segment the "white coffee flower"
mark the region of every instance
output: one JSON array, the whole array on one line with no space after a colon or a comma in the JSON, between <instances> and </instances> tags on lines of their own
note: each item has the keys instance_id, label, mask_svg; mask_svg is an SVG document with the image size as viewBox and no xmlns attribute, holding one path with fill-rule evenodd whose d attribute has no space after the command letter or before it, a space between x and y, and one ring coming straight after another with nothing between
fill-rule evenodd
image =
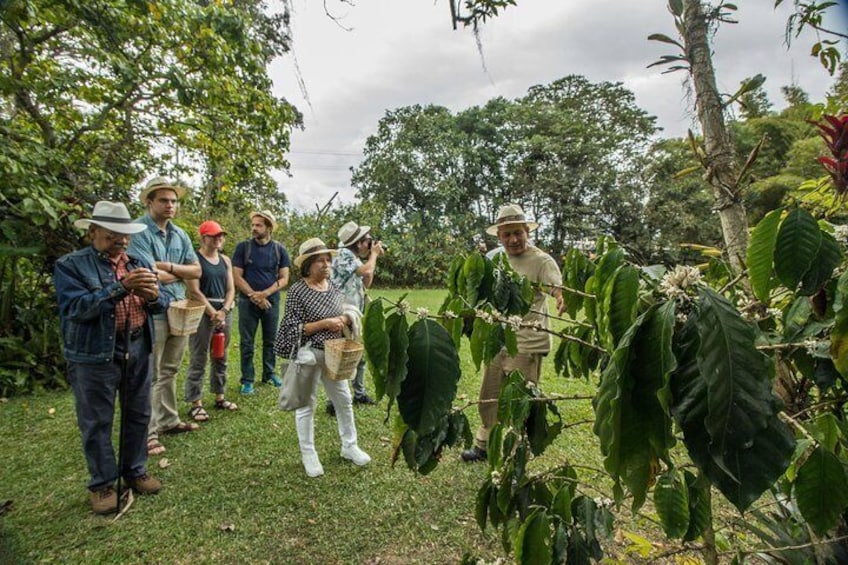
<instances>
[{"instance_id":1,"label":"white coffee flower","mask_svg":"<svg viewBox=\"0 0 848 565\"><path fill-rule=\"evenodd\" d=\"M485 322L490 324L494 322L494 316L490 313L480 309L476 309L475 312L475 317L482 319Z\"/></svg>"},{"instance_id":2,"label":"white coffee flower","mask_svg":"<svg viewBox=\"0 0 848 565\"><path fill-rule=\"evenodd\" d=\"M834 238L838 241L842 243L848 243L848 225L834 225Z\"/></svg>"},{"instance_id":3,"label":"white coffee flower","mask_svg":"<svg viewBox=\"0 0 848 565\"><path fill-rule=\"evenodd\" d=\"M813 338L806 338L803 343L805 348L806 352L811 355L816 355L820 342Z\"/></svg>"},{"instance_id":4,"label":"white coffee flower","mask_svg":"<svg viewBox=\"0 0 848 565\"><path fill-rule=\"evenodd\" d=\"M397 308L399 314L401 315L405 315L409 312L410 306L409 302L405 300L403 300L398 303Z\"/></svg>"},{"instance_id":5,"label":"white coffee flower","mask_svg":"<svg viewBox=\"0 0 848 565\"><path fill-rule=\"evenodd\" d=\"M703 284L700 272L696 267L682 265L678 265L671 271L665 274L658 286L659 291L671 299L683 298L688 296L687 290L699 284Z\"/></svg>"},{"instance_id":6,"label":"white coffee flower","mask_svg":"<svg viewBox=\"0 0 848 565\"><path fill-rule=\"evenodd\" d=\"M492 470L490 477L491 476L492 483L496 483L494 484L500 483L502 477L500 473L496 470Z\"/></svg>"},{"instance_id":7,"label":"white coffee flower","mask_svg":"<svg viewBox=\"0 0 848 565\"><path fill-rule=\"evenodd\" d=\"M455 319L458 317L456 313L452 311L448 310L443 313L443 317L446 319Z\"/></svg>"},{"instance_id":8,"label":"white coffee flower","mask_svg":"<svg viewBox=\"0 0 848 565\"><path fill-rule=\"evenodd\" d=\"M520 329L522 322L522 317L517 315L511 315L506 320L507 324L511 326L512 328L516 330Z\"/></svg>"},{"instance_id":9,"label":"white coffee flower","mask_svg":"<svg viewBox=\"0 0 848 565\"><path fill-rule=\"evenodd\" d=\"M425 307L420 307L416 309L416 314L419 319L426 319L429 315L429 310Z\"/></svg>"}]
</instances>

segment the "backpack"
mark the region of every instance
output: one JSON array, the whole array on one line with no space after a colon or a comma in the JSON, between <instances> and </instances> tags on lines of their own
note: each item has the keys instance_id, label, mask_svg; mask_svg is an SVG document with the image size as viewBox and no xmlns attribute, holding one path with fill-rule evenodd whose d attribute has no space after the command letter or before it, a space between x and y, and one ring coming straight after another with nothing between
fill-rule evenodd
<instances>
[{"instance_id":1,"label":"backpack","mask_svg":"<svg viewBox=\"0 0 848 565\"><path fill-rule=\"evenodd\" d=\"M279 264L283 251L283 245L276 240L272 240L271 243L273 244L275 253L275 268ZM245 270L250 263L250 257L253 245L254 239L250 239L245 241L247 243L244 260Z\"/></svg>"}]
</instances>

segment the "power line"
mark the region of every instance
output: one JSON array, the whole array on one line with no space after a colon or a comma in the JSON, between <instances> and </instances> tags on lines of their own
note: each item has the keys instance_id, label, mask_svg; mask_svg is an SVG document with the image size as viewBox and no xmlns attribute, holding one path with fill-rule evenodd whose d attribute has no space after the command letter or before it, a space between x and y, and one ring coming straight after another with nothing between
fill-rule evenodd
<instances>
[{"instance_id":1,"label":"power line","mask_svg":"<svg viewBox=\"0 0 848 565\"><path fill-rule=\"evenodd\" d=\"M356 156L358 157L362 155L362 153L347 152L327 151L321 151L299 150L293 150L288 153L295 154L302 154L325 155L350 156Z\"/></svg>"}]
</instances>

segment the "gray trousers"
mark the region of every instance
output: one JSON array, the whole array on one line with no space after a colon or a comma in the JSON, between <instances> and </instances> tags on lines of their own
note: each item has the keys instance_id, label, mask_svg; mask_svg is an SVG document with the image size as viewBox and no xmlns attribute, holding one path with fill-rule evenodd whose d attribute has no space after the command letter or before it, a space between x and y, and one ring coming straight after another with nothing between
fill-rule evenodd
<instances>
[{"instance_id":1,"label":"gray trousers","mask_svg":"<svg viewBox=\"0 0 848 565\"><path fill-rule=\"evenodd\" d=\"M225 392L227 368L227 350L229 346L232 323L232 312L226 314L224 330L225 340L225 353L223 359L212 359L210 355L211 340L215 329L209 317L204 314L196 332L189 337L190 363L186 374L185 389L185 400L190 403L201 399L203 382L208 362L210 369L210 389L215 394L221 394Z\"/></svg>"}]
</instances>

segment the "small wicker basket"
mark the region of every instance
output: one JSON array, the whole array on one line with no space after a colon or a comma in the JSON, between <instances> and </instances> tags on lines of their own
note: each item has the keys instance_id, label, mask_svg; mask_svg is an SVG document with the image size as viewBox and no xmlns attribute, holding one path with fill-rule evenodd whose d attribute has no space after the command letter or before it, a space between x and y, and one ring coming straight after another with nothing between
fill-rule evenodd
<instances>
[{"instance_id":1,"label":"small wicker basket","mask_svg":"<svg viewBox=\"0 0 848 565\"><path fill-rule=\"evenodd\" d=\"M351 379L354 375L357 367L363 355L364 349L363 345L355 340L347 338L325 340L324 345L326 374L332 380L338 381Z\"/></svg>"},{"instance_id":2,"label":"small wicker basket","mask_svg":"<svg viewBox=\"0 0 848 565\"><path fill-rule=\"evenodd\" d=\"M195 334L205 310L205 305L200 302L183 299L171 302L167 311L170 335L181 336Z\"/></svg>"}]
</instances>

